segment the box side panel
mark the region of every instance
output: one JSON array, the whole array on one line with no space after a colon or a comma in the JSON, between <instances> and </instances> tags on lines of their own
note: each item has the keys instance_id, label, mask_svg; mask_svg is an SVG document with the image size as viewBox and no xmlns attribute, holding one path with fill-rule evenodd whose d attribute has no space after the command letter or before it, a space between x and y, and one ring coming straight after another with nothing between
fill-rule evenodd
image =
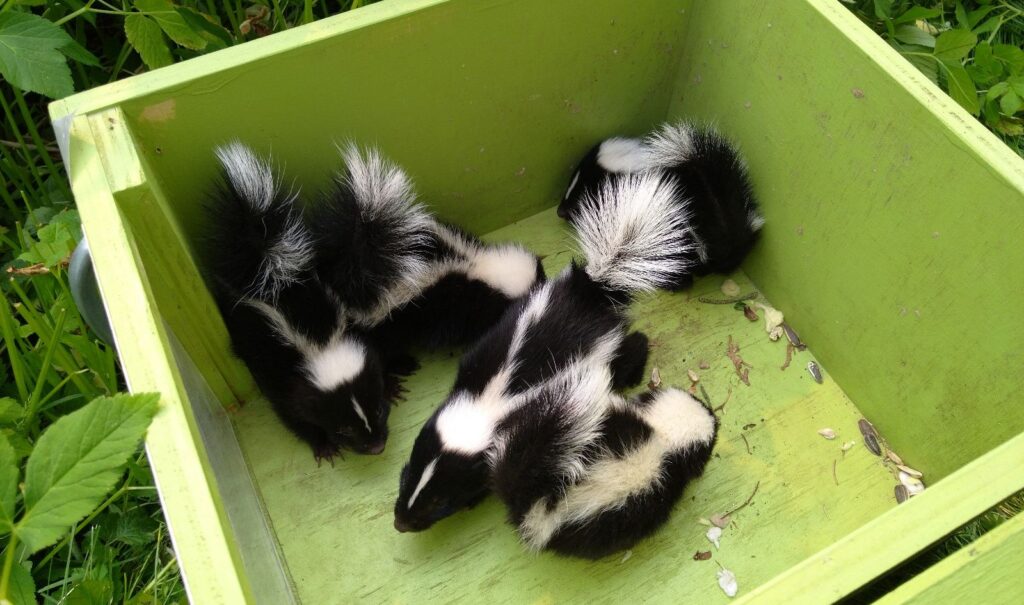
<instances>
[{"instance_id":1,"label":"box side panel","mask_svg":"<svg viewBox=\"0 0 1024 605\"><path fill-rule=\"evenodd\" d=\"M930 605L958 605L964 603L985 603L989 605L1018 604L1024 595L1024 528L1024 515L1018 515L911 580L879 601L879 605L913 604Z\"/></svg>"},{"instance_id":2,"label":"box side panel","mask_svg":"<svg viewBox=\"0 0 1024 605\"><path fill-rule=\"evenodd\" d=\"M215 169L211 147L236 137L275 157L285 168L287 177L313 199L339 166L335 143L346 140L378 145L410 172L424 201L443 217L481 234L552 205L562 193L577 160L596 140L615 132L637 133L649 128L666 114L688 1L639 0L626 11L616 2L549 2L545 0L453 0L292 48L254 62L223 69L123 104L142 149L187 232L202 222L198 207Z\"/></svg>"},{"instance_id":3,"label":"box side panel","mask_svg":"<svg viewBox=\"0 0 1024 605\"><path fill-rule=\"evenodd\" d=\"M130 150L130 140L118 111L75 118L70 132L71 183L89 240L100 288L109 314L124 374L132 391L158 391L161 395L161 408L147 435L147 452L156 477L189 595L196 602L240 603L248 600L250 589L220 497L182 382L171 361L172 355L163 323L153 303L154 296L140 253L137 240L119 206L133 203L145 186L144 171ZM115 164L119 169L109 175L106 169Z\"/></svg>"},{"instance_id":4,"label":"box side panel","mask_svg":"<svg viewBox=\"0 0 1024 605\"><path fill-rule=\"evenodd\" d=\"M1009 294L1024 280L1024 248L1019 243L1024 224L1024 163L837 2L830 0L791 2L732 1L696 4L670 115L716 121L744 150L767 220L763 240L746 265L749 274L788 319L857 404L908 462L934 481L1024 429L1024 412L1017 368L1024 367L1024 320Z\"/></svg>"}]
</instances>

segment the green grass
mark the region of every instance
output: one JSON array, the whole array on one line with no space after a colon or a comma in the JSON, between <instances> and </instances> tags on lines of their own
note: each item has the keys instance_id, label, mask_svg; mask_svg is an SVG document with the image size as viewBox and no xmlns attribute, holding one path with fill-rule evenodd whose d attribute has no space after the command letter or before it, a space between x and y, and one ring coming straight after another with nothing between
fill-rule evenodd
<instances>
[{"instance_id":1,"label":"green grass","mask_svg":"<svg viewBox=\"0 0 1024 605\"><path fill-rule=\"evenodd\" d=\"M34 15L48 22L47 36L67 36L84 50L63 43L47 46L52 57L67 65L64 84L34 80L29 76L0 79L0 277L0 397L10 397L19 413L0 399L0 429L22 462L47 426L95 397L123 390L113 349L98 340L83 322L70 297L66 267L70 251L81 236L78 218L46 113L47 92L55 96L88 89L168 63L180 61L367 4L372 0L209 0L36 0L0 0L0 37L13 25L12 16ZM1024 45L1024 0L842 0L855 14L1018 152L1024 156L1024 59L1014 51ZM54 545L29 557L38 598L43 603L89 602L150 603L184 602L185 597L150 471L141 452L130 462L119 486L97 508ZM876 590L899 583L1024 509L1024 494L1017 494L894 572ZM133 31L133 42L147 50L142 56L128 38L125 25Z\"/></svg>"}]
</instances>

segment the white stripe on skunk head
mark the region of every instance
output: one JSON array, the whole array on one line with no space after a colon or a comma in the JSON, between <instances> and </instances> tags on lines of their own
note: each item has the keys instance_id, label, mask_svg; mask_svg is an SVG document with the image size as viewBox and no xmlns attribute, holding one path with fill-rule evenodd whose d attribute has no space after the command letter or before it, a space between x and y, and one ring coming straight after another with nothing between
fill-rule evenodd
<instances>
[{"instance_id":1,"label":"white stripe on skunk head","mask_svg":"<svg viewBox=\"0 0 1024 605\"><path fill-rule=\"evenodd\" d=\"M512 299L525 295L537 280L537 258L523 248L513 245L498 246L482 248L472 257L468 277L485 283Z\"/></svg>"},{"instance_id":2,"label":"white stripe on skunk head","mask_svg":"<svg viewBox=\"0 0 1024 605\"><path fill-rule=\"evenodd\" d=\"M260 158L247 146L236 140L215 149L215 153L225 170L233 189L254 209L260 211L268 211L278 191L271 162Z\"/></svg>"},{"instance_id":3,"label":"white stripe on skunk head","mask_svg":"<svg viewBox=\"0 0 1024 605\"><path fill-rule=\"evenodd\" d=\"M653 290L671 285L689 266L681 255L694 250L694 243L689 234L688 214L685 204L680 202L677 181L656 171L604 180L596 198L587 197L576 220L577 237L586 262L586 272L595 281L615 290L628 292Z\"/></svg>"},{"instance_id":4,"label":"white stripe on skunk head","mask_svg":"<svg viewBox=\"0 0 1024 605\"><path fill-rule=\"evenodd\" d=\"M343 338L333 340L323 348L313 352L305 361L306 372L312 382L322 391L329 391L354 379L362 370L366 361L366 348L362 343L350 338ZM357 413L366 422L366 414L360 414L361 410L353 399L353 404Z\"/></svg>"},{"instance_id":5,"label":"white stripe on skunk head","mask_svg":"<svg viewBox=\"0 0 1024 605\"><path fill-rule=\"evenodd\" d=\"M434 458L424 469L422 474L413 492L409 498L406 505L407 508L411 509L420 493L430 480L432 478L439 458Z\"/></svg>"},{"instance_id":6,"label":"white stripe on skunk head","mask_svg":"<svg viewBox=\"0 0 1024 605\"><path fill-rule=\"evenodd\" d=\"M372 433L373 430L365 413L363 409L358 402L354 395L351 398L351 403L356 414L363 423L368 433Z\"/></svg>"},{"instance_id":7,"label":"white stripe on skunk head","mask_svg":"<svg viewBox=\"0 0 1024 605\"><path fill-rule=\"evenodd\" d=\"M693 137L697 127L686 121L675 124L664 124L656 131L645 137L644 144L650 155L651 165L660 167L670 167L679 165L689 160L694 151L694 144Z\"/></svg>"},{"instance_id":8,"label":"white stripe on skunk head","mask_svg":"<svg viewBox=\"0 0 1024 605\"><path fill-rule=\"evenodd\" d=\"M436 429L440 437L443 450L467 454L482 453L491 446L498 417L494 406L482 404L468 394L463 393L458 395L446 405L437 418Z\"/></svg>"},{"instance_id":9,"label":"white stripe on skunk head","mask_svg":"<svg viewBox=\"0 0 1024 605\"><path fill-rule=\"evenodd\" d=\"M651 167L651 158L648 150L640 139L621 138L615 137L602 142L598 151L597 162L600 167L609 172L618 173L633 173L642 171Z\"/></svg>"},{"instance_id":10,"label":"white stripe on skunk head","mask_svg":"<svg viewBox=\"0 0 1024 605\"><path fill-rule=\"evenodd\" d=\"M580 170L577 170L574 175L572 180L569 185L564 195L563 200L568 200L578 181L580 176Z\"/></svg>"}]
</instances>

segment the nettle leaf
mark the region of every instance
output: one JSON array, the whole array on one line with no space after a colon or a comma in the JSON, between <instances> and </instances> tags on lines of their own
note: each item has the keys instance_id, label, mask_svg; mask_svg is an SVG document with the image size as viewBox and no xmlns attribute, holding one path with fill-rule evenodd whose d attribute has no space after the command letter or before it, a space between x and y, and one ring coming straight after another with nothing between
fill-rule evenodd
<instances>
[{"instance_id":1,"label":"nettle leaf","mask_svg":"<svg viewBox=\"0 0 1024 605\"><path fill-rule=\"evenodd\" d=\"M936 43L935 37L928 33L913 25L900 25L895 30L895 38L900 41L908 44L912 44L930 48L934 48Z\"/></svg>"},{"instance_id":2,"label":"nettle leaf","mask_svg":"<svg viewBox=\"0 0 1024 605\"><path fill-rule=\"evenodd\" d=\"M68 258L77 243L81 238L81 228L79 215L77 210L63 210L51 218L47 224L39 228L36 234L37 241L33 243L17 258L32 264L41 263L50 268L60 265Z\"/></svg>"},{"instance_id":3,"label":"nettle leaf","mask_svg":"<svg viewBox=\"0 0 1024 605\"><path fill-rule=\"evenodd\" d=\"M0 434L0 535L6 535L12 531L17 494L17 489L19 476L18 459L13 448L6 439Z\"/></svg>"},{"instance_id":4,"label":"nettle leaf","mask_svg":"<svg viewBox=\"0 0 1024 605\"><path fill-rule=\"evenodd\" d=\"M155 21L169 38L180 45L193 50L203 50L208 43L176 10L176 6L169 0L135 0L134 5L136 9L144 13Z\"/></svg>"},{"instance_id":5,"label":"nettle leaf","mask_svg":"<svg viewBox=\"0 0 1024 605\"><path fill-rule=\"evenodd\" d=\"M944 62L958 61L967 56L977 43L977 36L973 33L966 30L954 29L942 33L936 40L934 51L936 57Z\"/></svg>"},{"instance_id":6,"label":"nettle leaf","mask_svg":"<svg viewBox=\"0 0 1024 605\"><path fill-rule=\"evenodd\" d=\"M962 65L957 62L942 62L946 70L948 91L950 96L965 109L973 115L978 115L980 108L977 92L974 83L967 72Z\"/></svg>"},{"instance_id":7,"label":"nettle leaf","mask_svg":"<svg viewBox=\"0 0 1024 605\"><path fill-rule=\"evenodd\" d=\"M74 90L70 69L60 49L68 44L69 36L54 23L34 14L10 11L0 13L0 74L13 85L21 89L39 93L52 98L59 98L72 94Z\"/></svg>"},{"instance_id":8,"label":"nettle leaf","mask_svg":"<svg viewBox=\"0 0 1024 605\"><path fill-rule=\"evenodd\" d=\"M159 396L155 394L121 395L97 398L79 410L60 418L43 433L28 460L25 476L24 513L14 530L30 554L54 542L74 524L96 507L117 481L127 460L136 450L157 408Z\"/></svg>"},{"instance_id":9,"label":"nettle leaf","mask_svg":"<svg viewBox=\"0 0 1024 605\"><path fill-rule=\"evenodd\" d=\"M173 60L169 48L158 23L152 19L141 14L133 13L125 16L124 27L127 39L132 46L138 53L148 68L154 69L172 64Z\"/></svg>"},{"instance_id":10,"label":"nettle leaf","mask_svg":"<svg viewBox=\"0 0 1024 605\"><path fill-rule=\"evenodd\" d=\"M993 56L1007 67L1007 71L1012 75L1017 75L1024 72L1024 50L1012 45L1006 44L997 44L992 47Z\"/></svg>"}]
</instances>

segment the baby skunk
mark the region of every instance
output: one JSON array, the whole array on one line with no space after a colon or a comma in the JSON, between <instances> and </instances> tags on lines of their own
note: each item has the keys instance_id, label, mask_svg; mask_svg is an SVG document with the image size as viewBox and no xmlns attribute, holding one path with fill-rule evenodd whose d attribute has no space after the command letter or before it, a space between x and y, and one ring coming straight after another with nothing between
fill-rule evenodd
<instances>
[{"instance_id":1,"label":"baby skunk","mask_svg":"<svg viewBox=\"0 0 1024 605\"><path fill-rule=\"evenodd\" d=\"M257 383L285 425L312 447L316 460L331 459L342 448L370 454L381 453L386 440L389 402L396 388L363 332L347 329L338 302L313 274L314 245L295 205L296 195L283 193L272 165L237 141L215 150L222 167L222 181L208 205L210 221L205 238L206 263L213 291L225 321L235 354L245 362Z\"/></svg>"},{"instance_id":2,"label":"baby skunk","mask_svg":"<svg viewBox=\"0 0 1024 605\"><path fill-rule=\"evenodd\" d=\"M488 491L487 451L492 447L495 428L500 420L550 380L564 380L564 374L578 367L588 368L581 380L595 374L608 375L609 388L623 388L641 382L647 355L647 338L639 333L630 334L624 307L634 293L671 285L689 268L685 256L694 247L685 230L685 212L680 213L676 182L665 174L647 173L605 182L597 199L585 204L578 218L578 234L586 266L574 262L558 277L531 291L527 297L513 305L499 322L463 357L451 393L419 433L409 461L402 471L394 522L398 531L418 531L459 510L477 503Z\"/></svg>"},{"instance_id":3,"label":"baby skunk","mask_svg":"<svg viewBox=\"0 0 1024 605\"><path fill-rule=\"evenodd\" d=\"M690 215L689 226L696 245L690 256L693 271L674 285L676 289L688 287L692 282L692 276L713 273L728 273L736 269L756 242L764 222L755 199L745 163L734 146L711 127L682 122L666 125L642 139L612 138L599 143L582 159L558 208L558 215L575 224L584 200L598 191L603 181L650 170L663 171L673 175L680 183L679 202L687 205Z\"/></svg>"},{"instance_id":4,"label":"baby skunk","mask_svg":"<svg viewBox=\"0 0 1024 605\"><path fill-rule=\"evenodd\" d=\"M404 352L412 342L432 348L471 343L498 320L512 301L526 294L544 275L538 258L519 245L488 245L455 227L437 221L417 202L412 184L405 172L372 149L363 152L351 143L342 150L345 172L340 175L333 190L307 214L316 247L316 274L344 304L346 314L358 326L371 331L389 357L402 365L411 362Z\"/></svg>"},{"instance_id":5,"label":"baby skunk","mask_svg":"<svg viewBox=\"0 0 1024 605\"><path fill-rule=\"evenodd\" d=\"M717 420L707 407L681 390L651 391L628 401L613 393L602 399L596 389L569 390L555 384L532 402L523 404L500 424L491 458L494 491L507 507L509 517L527 548L535 552L544 549L594 560L631 547L663 526L688 483L703 474L717 436Z\"/></svg>"}]
</instances>

